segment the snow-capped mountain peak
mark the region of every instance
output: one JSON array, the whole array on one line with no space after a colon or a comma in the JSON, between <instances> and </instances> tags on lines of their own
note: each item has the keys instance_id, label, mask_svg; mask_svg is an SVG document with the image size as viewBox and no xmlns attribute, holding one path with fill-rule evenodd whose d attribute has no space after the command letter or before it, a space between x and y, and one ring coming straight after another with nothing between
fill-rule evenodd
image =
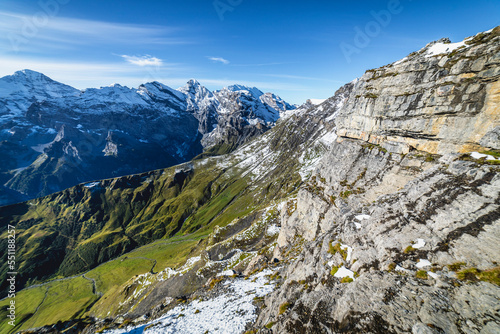
<instances>
[{"instance_id":1,"label":"snow-capped mountain peak","mask_svg":"<svg viewBox=\"0 0 500 334\"><path fill-rule=\"evenodd\" d=\"M23 70L16 71L13 75L15 77L22 77L31 80L51 80L51 79L43 74L42 73L27 69L23 69Z\"/></svg>"},{"instance_id":2,"label":"snow-capped mountain peak","mask_svg":"<svg viewBox=\"0 0 500 334\"><path fill-rule=\"evenodd\" d=\"M227 90L234 92L241 92L245 94L251 94L253 97L258 98L265 93L262 92L262 91L255 87L249 87L249 86L234 84L236 85L231 85L227 87Z\"/></svg>"},{"instance_id":3,"label":"snow-capped mountain peak","mask_svg":"<svg viewBox=\"0 0 500 334\"><path fill-rule=\"evenodd\" d=\"M272 93L265 93L259 97L259 100L263 103L280 112L280 115L285 112L289 110L293 110L297 108L297 106L293 105L291 105L278 96Z\"/></svg>"},{"instance_id":4,"label":"snow-capped mountain peak","mask_svg":"<svg viewBox=\"0 0 500 334\"><path fill-rule=\"evenodd\" d=\"M195 79L190 79L184 86L177 89L177 92L184 95L184 99L186 102L188 107L187 110L197 115L206 115L211 114L215 115L215 109L218 105L218 101L214 97L211 91L202 85ZM204 116L194 116L198 118Z\"/></svg>"},{"instance_id":5,"label":"snow-capped mountain peak","mask_svg":"<svg viewBox=\"0 0 500 334\"><path fill-rule=\"evenodd\" d=\"M78 109L87 108L96 105L114 105L118 104L147 106L147 103L137 91L136 89L126 87L118 84L99 88L91 88L87 89L75 100L69 101L69 104L76 104Z\"/></svg>"},{"instance_id":6,"label":"snow-capped mountain peak","mask_svg":"<svg viewBox=\"0 0 500 334\"><path fill-rule=\"evenodd\" d=\"M39 72L27 69L24 69L16 72L12 75L0 78L0 88L7 88L2 84L7 81L11 86L11 93L18 89L24 88L34 90L44 90L52 97L57 97L67 95L75 95L79 93L79 90L67 85L58 82ZM4 90L0 91L0 96L4 96L7 91Z\"/></svg>"},{"instance_id":7,"label":"snow-capped mountain peak","mask_svg":"<svg viewBox=\"0 0 500 334\"><path fill-rule=\"evenodd\" d=\"M197 80L193 79L190 79L186 84L186 85L177 89L179 91L199 101L204 99L206 98L210 98L214 95L207 88L200 84Z\"/></svg>"},{"instance_id":8,"label":"snow-capped mountain peak","mask_svg":"<svg viewBox=\"0 0 500 334\"><path fill-rule=\"evenodd\" d=\"M185 108L186 104L186 97L184 93L173 89L159 82L155 81L140 85L137 90L138 94L142 95L146 99L159 102L170 103L180 108Z\"/></svg>"},{"instance_id":9,"label":"snow-capped mountain peak","mask_svg":"<svg viewBox=\"0 0 500 334\"><path fill-rule=\"evenodd\" d=\"M188 80L188 81L185 86L190 86L197 87L201 86L200 82L198 80L191 78L193 79Z\"/></svg>"},{"instance_id":10,"label":"snow-capped mountain peak","mask_svg":"<svg viewBox=\"0 0 500 334\"><path fill-rule=\"evenodd\" d=\"M11 117L17 117L21 116L33 102L40 102L49 99L53 99L62 98L66 96L78 96L80 91L72 87L53 80L41 73L27 69L18 71L11 75L0 78L0 115Z\"/></svg>"}]
</instances>

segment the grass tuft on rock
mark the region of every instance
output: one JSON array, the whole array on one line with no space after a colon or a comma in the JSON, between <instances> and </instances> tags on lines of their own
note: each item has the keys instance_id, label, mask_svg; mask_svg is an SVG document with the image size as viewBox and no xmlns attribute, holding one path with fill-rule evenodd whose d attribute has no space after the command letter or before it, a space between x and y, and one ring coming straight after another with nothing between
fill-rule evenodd
<instances>
[{"instance_id":1,"label":"grass tuft on rock","mask_svg":"<svg viewBox=\"0 0 500 334\"><path fill-rule=\"evenodd\" d=\"M418 272L417 270L416 276L417 278L422 279L428 279L428 276L427 271L423 270L419 270Z\"/></svg>"},{"instance_id":2,"label":"grass tuft on rock","mask_svg":"<svg viewBox=\"0 0 500 334\"><path fill-rule=\"evenodd\" d=\"M481 281L487 282L493 284L500 286L500 266L494 268L482 271L476 268L468 268L457 272L457 278L464 281L476 282Z\"/></svg>"},{"instance_id":3,"label":"grass tuft on rock","mask_svg":"<svg viewBox=\"0 0 500 334\"><path fill-rule=\"evenodd\" d=\"M333 266L330 272L330 273L332 276L335 275L339 268L338 266Z\"/></svg>"},{"instance_id":4,"label":"grass tuft on rock","mask_svg":"<svg viewBox=\"0 0 500 334\"><path fill-rule=\"evenodd\" d=\"M272 322L274 321L270 322L264 326L268 329L271 329L275 324L277 322Z\"/></svg>"},{"instance_id":5,"label":"grass tuft on rock","mask_svg":"<svg viewBox=\"0 0 500 334\"><path fill-rule=\"evenodd\" d=\"M279 312L278 314L280 315L286 312L291 306L292 305L288 302L286 302L282 303L279 307Z\"/></svg>"},{"instance_id":6,"label":"grass tuft on rock","mask_svg":"<svg viewBox=\"0 0 500 334\"><path fill-rule=\"evenodd\" d=\"M404 249L404 253L407 254L411 252L415 251L415 247L414 249L411 245L409 246Z\"/></svg>"},{"instance_id":7,"label":"grass tuft on rock","mask_svg":"<svg viewBox=\"0 0 500 334\"><path fill-rule=\"evenodd\" d=\"M354 281L353 278L352 278L348 276L345 276L347 277L343 277L341 280L341 283L350 283Z\"/></svg>"},{"instance_id":8,"label":"grass tuft on rock","mask_svg":"<svg viewBox=\"0 0 500 334\"><path fill-rule=\"evenodd\" d=\"M457 262L447 266L449 270L454 271L459 271L462 267L466 266L466 263L464 262Z\"/></svg>"}]
</instances>

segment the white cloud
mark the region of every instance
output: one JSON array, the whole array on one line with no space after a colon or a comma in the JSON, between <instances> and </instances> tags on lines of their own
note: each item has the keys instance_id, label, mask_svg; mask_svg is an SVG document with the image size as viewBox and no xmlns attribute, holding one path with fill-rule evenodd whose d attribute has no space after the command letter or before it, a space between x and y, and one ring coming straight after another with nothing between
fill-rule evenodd
<instances>
[{"instance_id":1,"label":"white cloud","mask_svg":"<svg viewBox=\"0 0 500 334\"><path fill-rule=\"evenodd\" d=\"M180 28L154 25L127 24L92 20L87 20L63 17L55 15L46 15L42 12L34 15L29 15L4 11L0 11L0 47L3 52L12 51L22 51L46 53L51 50L70 49L91 45L93 48L97 45L128 45L132 44L149 45L163 45L190 44L192 41L176 36L180 32Z\"/></svg>"},{"instance_id":2,"label":"white cloud","mask_svg":"<svg viewBox=\"0 0 500 334\"><path fill-rule=\"evenodd\" d=\"M207 58L215 62L219 62L227 65L228 64L231 62L223 58L219 57L209 57Z\"/></svg>"},{"instance_id":3,"label":"white cloud","mask_svg":"<svg viewBox=\"0 0 500 334\"><path fill-rule=\"evenodd\" d=\"M125 59L128 62L135 65L140 66L161 66L163 65L163 61L161 59L147 55L141 56L135 56L121 55L121 57Z\"/></svg>"}]
</instances>

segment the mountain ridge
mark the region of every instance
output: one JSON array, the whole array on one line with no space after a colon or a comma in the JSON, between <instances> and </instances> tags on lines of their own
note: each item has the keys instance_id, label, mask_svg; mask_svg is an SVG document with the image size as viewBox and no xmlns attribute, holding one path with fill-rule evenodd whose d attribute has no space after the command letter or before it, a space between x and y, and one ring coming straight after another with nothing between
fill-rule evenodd
<instances>
[{"instance_id":1,"label":"mountain ridge","mask_svg":"<svg viewBox=\"0 0 500 334\"><path fill-rule=\"evenodd\" d=\"M158 82L145 83L136 88L130 88L116 84L106 87L78 90L55 81L40 73L29 70L24 70L0 79L0 153L12 162L0 170L3 187L0 202L4 204L12 203L18 197L26 199L42 196L82 182L147 171L187 161L205 151L220 152L224 153L235 148L253 136L263 133L272 127L283 111L296 109L273 94L266 95L257 89L239 85L228 89L211 92L195 80L191 80L184 86L176 90ZM21 158L15 151L24 152ZM11 196L12 192L17 192L18 196Z\"/></svg>"}]
</instances>

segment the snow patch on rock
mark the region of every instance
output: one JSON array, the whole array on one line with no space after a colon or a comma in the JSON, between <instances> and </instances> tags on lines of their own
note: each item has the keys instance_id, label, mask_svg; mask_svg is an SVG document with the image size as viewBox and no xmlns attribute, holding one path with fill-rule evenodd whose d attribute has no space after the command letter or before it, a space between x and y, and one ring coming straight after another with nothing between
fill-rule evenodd
<instances>
[{"instance_id":1,"label":"snow patch on rock","mask_svg":"<svg viewBox=\"0 0 500 334\"><path fill-rule=\"evenodd\" d=\"M130 327L123 329L110 330L103 332L109 334L134 334L143 333L147 334L172 333L206 333L231 334L244 332L246 324L255 320L256 316L256 307L253 303L254 297L263 297L274 290L274 284L269 282L268 276L273 272L267 269L252 276L247 280L237 279L226 282L226 292L214 298L206 300L196 300L186 305L180 305L174 308L161 317L146 324Z\"/></svg>"},{"instance_id":2,"label":"snow patch on rock","mask_svg":"<svg viewBox=\"0 0 500 334\"><path fill-rule=\"evenodd\" d=\"M417 268L422 268L426 267L431 266L431 262L425 259L419 259L419 260L416 265Z\"/></svg>"},{"instance_id":3,"label":"snow patch on rock","mask_svg":"<svg viewBox=\"0 0 500 334\"><path fill-rule=\"evenodd\" d=\"M354 280L355 280L354 276L354 272L346 268L344 267L346 266L341 266L334 275L334 277L340 278L349 277Z\"/></svg>"}]
</instances>

